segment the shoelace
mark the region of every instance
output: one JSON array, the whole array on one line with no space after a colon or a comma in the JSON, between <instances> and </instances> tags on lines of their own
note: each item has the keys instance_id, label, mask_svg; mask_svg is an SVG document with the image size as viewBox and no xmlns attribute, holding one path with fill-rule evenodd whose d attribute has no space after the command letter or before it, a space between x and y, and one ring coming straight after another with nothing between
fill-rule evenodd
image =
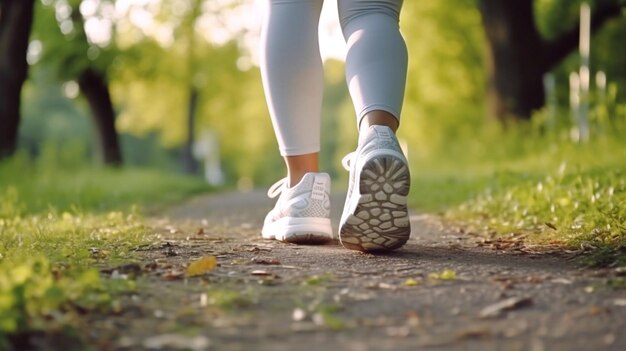
<instances>
[{"instance_id":1,"label":"shoelace","mask_svg":"<svg viewBox=\"0 0 626 351\"><path fill-rule=\"evenodd\" d=\"M280 193L282 193L284 186L287 182L288 181L287 177L286 177L279 180L271 186L268 190L267 195L269 198L273 198L277 197Z\"/></svg>"},{"instance_id":2,"label":"shoelace","mask_svg":"<svg viewBox=\"0 0 626 351\"><path fill-rule=\"evenodd\" d=\"M342 158L342 165L344 168L344 169L349 171L350 169L351 162L352 162L356 152L354 151L347 154L347 155Z\"/></svg>"}]
</instances>

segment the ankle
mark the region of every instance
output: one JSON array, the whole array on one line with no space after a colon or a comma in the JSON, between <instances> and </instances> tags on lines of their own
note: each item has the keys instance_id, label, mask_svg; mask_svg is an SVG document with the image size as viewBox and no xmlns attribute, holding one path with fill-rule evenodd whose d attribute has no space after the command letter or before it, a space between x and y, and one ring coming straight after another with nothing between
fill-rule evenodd
<instances>
[{"instance_id":1,"label":"ankle","mask_svg":"<svg viewBox=\"0 0 626 351\"><path fill-rule=\"evenodd\" d=\"M319 170L318 153L313 153L311 154L298 155L290 156L286 156L285 161L287 166L289 183L288 186L291 187L299 183L306 173L313 172L318 172Z\"/></svg>"},{"instance_id":2,"label":"ankle","mask_svg":"<svg viewBox=\"0 0 626 351\"><path fill-rule=\"evenodd\" d=\"M387 126L395 133L399 126L398 119L388 112L379 110L375 110L370 112L363 117L360 124L360 128L366 128L375 125Z\"/></svg>"}]
</instances>

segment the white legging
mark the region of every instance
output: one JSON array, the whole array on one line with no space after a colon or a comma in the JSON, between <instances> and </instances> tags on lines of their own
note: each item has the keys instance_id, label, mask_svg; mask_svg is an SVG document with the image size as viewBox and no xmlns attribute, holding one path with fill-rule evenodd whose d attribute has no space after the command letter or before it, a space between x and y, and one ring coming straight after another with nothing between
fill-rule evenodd
<instances>
[{"instance_id":1,"label":"white legging","mask_svg":"<svg viewBox=\"0 0 626 351\"><path fill-rule=\"evenodd\" d=\"M318 38L318 26L323 0L269 0L269 7L265 14L262 37L261 71L266 98L281 155L289 156L320 152L320 123L324 81L322 60L320 56ZM339 18L348 49L346 60L346 79L357 117L357 126L367 113L376 110L387 111L399 120L406 81L407 61L407 50L398 25L402 0L338 0Z\"/></svg>"}]
</instances>

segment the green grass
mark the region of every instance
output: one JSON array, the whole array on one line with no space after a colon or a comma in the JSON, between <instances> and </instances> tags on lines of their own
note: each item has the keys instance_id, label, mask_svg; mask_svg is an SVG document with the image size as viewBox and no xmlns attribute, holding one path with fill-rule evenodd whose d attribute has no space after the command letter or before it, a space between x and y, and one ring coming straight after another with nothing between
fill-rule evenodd
<instances>
[{"instance_id":1,"label":"green grass","mask_svg":"<svg viewBox=\"0 0 626 351\"><path fill-rule=\"evenodd\" d=\"M598 266L615 265L626 265L626 142L620 135L599 137L585 144L575 144L567 140L533 136L522 139L514 132L492 141L497 146L491 150L485 148L483 153L443 154L438 159L420 160L413 164L413 184L412 203L418 210L439 212L447 219L477 232L505 237L513 233L533 244L558 244L569 249L585 248L591 253L585 257L585 263ZM460 141L456 149L463 150L477 149L474 144L482 141Z\"/></svg>"},{"instance_id":2,"label":"green grass","mask_svg":"<svg viewBox=\"0 0 626 351\"><path fill-rule=\"evenodd\" d=\"M35 213L73 211L101 212L113 209L129 210L131 206L140 206L145 210L149 210L184 199L189 194L207 190L207 186L199 179L148 169L116 169L96 167L76 166L63 167L63 165L44 166L20 157L13 159L0 164L0 216L12 215L6 211L13 211L13 214L31 214Z\"/></svg>"},{"instance_id":3,"label":"green grass","mask_svg":"<svg viewBox=\"0 0 626 351\"><path fill-rule=\"evenodd\" d=\"M142 216L142 212L151 211L208 188L198 179L164 173L153 170L129 169L113 169L79 166L43 166L20 156L0 164L0 279L0 349L26 349L34 337L45 337L51 340L60 333L65 344L56 346L81 349L85 347L76 328L81 324L80 317L85 311L96 310L107 312L115 311L119 294L133 292L134 281L103 279L96 267L120 264L134 260L133 249L155 240Z\"/></svg>"}]
</instances>

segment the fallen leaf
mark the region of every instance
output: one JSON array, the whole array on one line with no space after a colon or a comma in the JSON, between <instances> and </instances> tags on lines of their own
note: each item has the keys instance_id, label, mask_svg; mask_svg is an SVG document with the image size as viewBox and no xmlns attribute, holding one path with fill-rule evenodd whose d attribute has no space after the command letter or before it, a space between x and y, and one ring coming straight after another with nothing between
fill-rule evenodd
<instances>
[{"instance_id":1,"label":"fallen leaf","mask_svg":"<svg viewBox=\"0 0 626 351\"><path fill-rule=\"evenodd\" d=\"M446 269L439 273L430 273L429 276L430 279L443 280L455 280L456 278L456 272L452 270L448 269Z\"/></svg>"},{"instance_id":2,"label":"fallen leaf","mask_svg":"<svg viewBox=\"0 0 626 351\"><path fill-rule=\"evenodd\" d=\"M512 297L499 302L488 306L482 309L480 313L480 318L487 318L500 316L504 312L520 308L526 307L532 305L533 301L531 297Z\"/></svg>"},{"instance_id":3,"label":"fallen leaf","mask_svg":"<svg viewBox=\"0 0 626 351\"><path fill-rule=\"evenodd\" d=\"M186 276L188 277L200 275L204 274L214 269L217 265L217 260L215 256L207 256L198 260L191 262L186 271Z\"/></svg>"},{"instance_id":4,"label":"fallen leaf","mask_svg":"<svg viewBox=\"0 0 626 351\"><path fill-rule=\"evenodd\" d=\"M415 286L419 285L419 282L416 280L412 278L408 278L404 283L405 286Z\"/></svg>"}]
</instances>

